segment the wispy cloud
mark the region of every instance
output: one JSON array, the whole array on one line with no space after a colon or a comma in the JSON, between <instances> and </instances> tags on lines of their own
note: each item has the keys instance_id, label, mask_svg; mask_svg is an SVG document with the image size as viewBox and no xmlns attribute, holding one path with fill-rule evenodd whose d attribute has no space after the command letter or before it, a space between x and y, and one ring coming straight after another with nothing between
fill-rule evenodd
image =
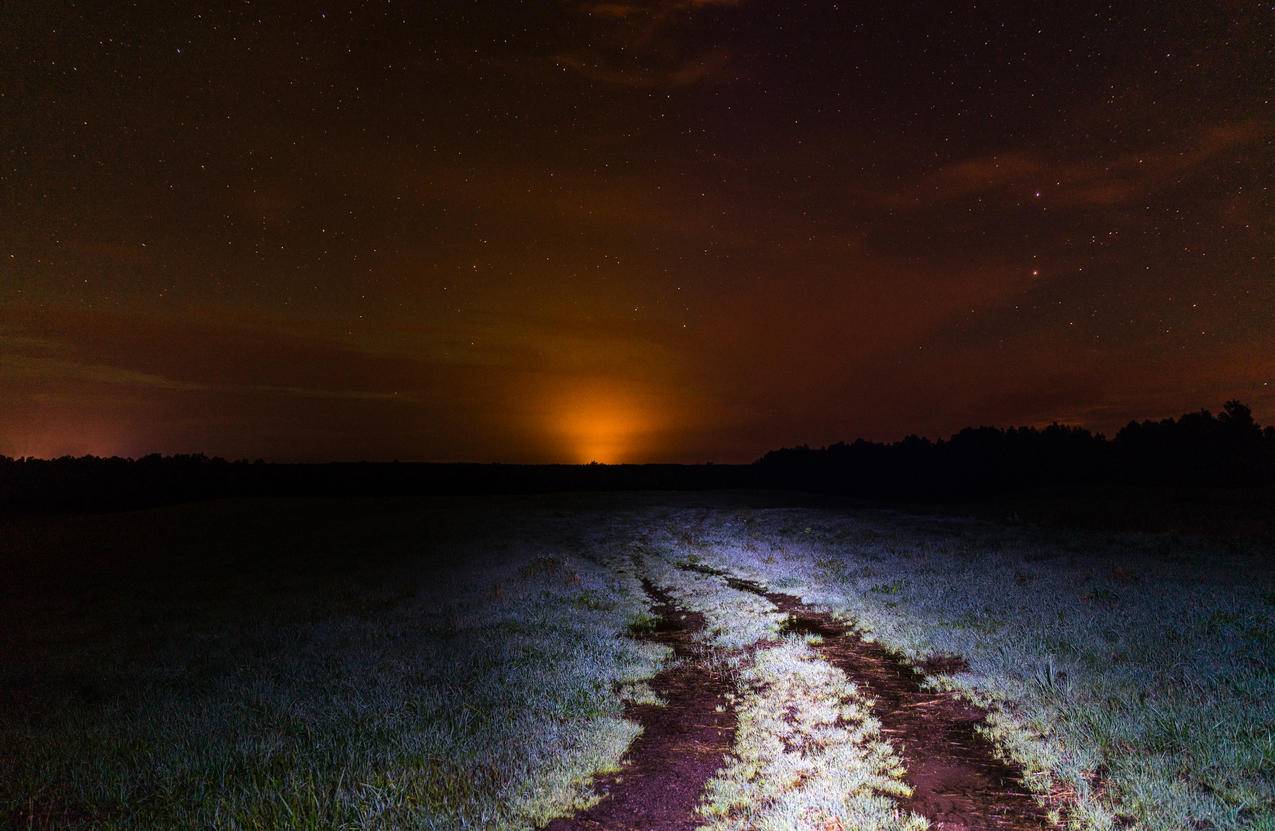
<instances>
[{"instance_id":1,"label":"wispy cloud","mask_svg":"<svg viewBox=\"0 0 1275 831\"><path fill-rule=\"evenodd\" d=\"M89 313L70 308L27 310L22 328L0 333L0 439L0 452L43 455L188 449L224 452L218 443L231 437L252 456L301 457L318 452L336 458L391 458L402 451L404 434L420 458L547 458L560 417L582 390L599 385L653 402L650 419L671 417L687 396L680 384L678 401L669 400L667 378L673 356L663 344L624 328L624 321L581 321L553 314L474 312L457 331L435 325L389 331L386 345L373 349L342 339L291 333L273 328L188 323L138 314ZM693 423L693 413L686 412L678 423Z\"/></svg>"},{"instance_id":2,"label":"wispy cloud","mask_svg":"<svg viewBox=\"0 0 1275 831\"><path fill-rule=\"evenodd\" d=\"M1217 124L1201 130L1182 144L1162 145L1125 153L1108 160L1053 159L1044 154L1021 150L964 159L945 166L914 181L903 191L889 197L893 206L929 205L973 197L997 196L1013 200L1032 198L1039 194L1053 205L1078 207L1115 205L1133 201L1172 183L1215 158L1241 149L1272 135L1271 125L1252 120Z\"/></svg>"},{"instance_id":3,"label":"wispy cloud","mask_svg":"<svg viewBox=\"0 0 1275 831\"><path fill-rule=\"evenodd\" d=\"M699 25L705 11L739 6L742 0L664 0L660 2L588 2L578 7L579 12L593 21L593 32L587 45L557 53L551 57L557 66L597 82L638 89L687 86L723 78L732 56L729 51L721 47L705 48L680 42L685 31Z\"/></svg>"}]
</instances>

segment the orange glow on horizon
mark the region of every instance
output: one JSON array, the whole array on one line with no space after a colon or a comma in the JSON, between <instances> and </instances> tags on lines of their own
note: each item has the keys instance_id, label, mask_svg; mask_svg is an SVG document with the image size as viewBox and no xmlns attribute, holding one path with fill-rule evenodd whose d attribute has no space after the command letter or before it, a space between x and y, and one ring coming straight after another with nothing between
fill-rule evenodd
<instances>
[{"instance_id":1,"label":"orange glow on horizon","mask_svg":"<svg viewBox=\"0 0 1275 831\"><path fill-rule=\"evenodd\" d=\"M58 423L41 425L39 429L16 432L5 437L6 441L0 441L0 455L16 458L52 459L67 456L79 457L89 455L102 457L123 456L138 456L150 451L138 452L133 449L135 445L132 436L105 423L87 421L82 423Z\"/></svg>"},{"instance_id":2,"label":"orange glow on horizon","mask_svg":"<svg viewBox=\"0 0 1275 831\"><path fill-rule=\"evenodd\" d=\"M649 461L647 457L652 451L653 434L657 426L652 407L643 404L632 394L622 390L592 388L567 395L550 411L548 429L555 434L555 443L563 448L564 456L573 462L615 464Z\"/></svg>"}]
</instances>

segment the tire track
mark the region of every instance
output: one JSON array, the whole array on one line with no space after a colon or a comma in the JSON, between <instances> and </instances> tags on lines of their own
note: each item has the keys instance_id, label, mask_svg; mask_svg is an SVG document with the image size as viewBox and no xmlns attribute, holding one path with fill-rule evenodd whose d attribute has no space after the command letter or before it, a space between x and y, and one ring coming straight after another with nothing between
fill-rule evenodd
<instances>
[{"instance_id":1,"label":"tire track","mask_svg":"<svg viewBox=\"0 0 1275 831\"><path fill-rule=\"evenodd\" d=\"M902 806L928 819L934 831L1036 831L1053 827L1045 812L1023 784L1021 773L997 757L993 745L975 729L988 715L952 692L922 689L923 675L881 644L864 640L852 627L836 620L831 614L814 610L792 595L771 591L765 586L702 566L685 566L690 570L723 578L731 588L762 596L788 615L787 630L821 636L814 648L823 658L842 670L873 699L872 713L882 723L882 733L894 745L907 770L906 780L914 793Z\"/></svg>"},{"instance_id":2,"label":"tire track","mask_svg":"<svg viewBox=\"0 0 1275 831\"><path fill-rule=\"evenodd\" d=\"M671 647L677 660L653 678L650 687L667 702L665 706L645 704L627 706L624 715L644 728L621 760L622 771L594 779L595 789L604 796L600 802L574 817L554 820L545 827L547 831L693 831L702 821L697 810L705 785L721 766L734 741L737 715L726 694L732 690L731 680L695 635L706 625L703 615L676 607L669 595L644 578L643 587L653 601L657 625L644 639Z\"/></svg>"}]
</instances>

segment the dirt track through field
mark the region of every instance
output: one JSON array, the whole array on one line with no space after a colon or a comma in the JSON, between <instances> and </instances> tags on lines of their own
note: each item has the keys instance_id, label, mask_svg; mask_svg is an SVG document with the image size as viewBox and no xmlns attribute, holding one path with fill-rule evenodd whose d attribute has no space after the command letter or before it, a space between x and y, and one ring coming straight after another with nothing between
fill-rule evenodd
<instances>
[{"instance_id":1,"label":"dirt track through field","mask_svg":"<svg viewBox=\"0 0 1275 831\"><path fill-rule=\"evenodd\" d=\"M594 786L604 799L593 807L573 817L552 821L544 831L691 831L701 823L696 809L706 783L721 766L733 744L737 717L726 696L732 683L720 667L711 663L703 646L696 642L695 633L704 627L704 616L678 609L667 594L645 580L644 587L656 604L653 610L659 622L646 639L672 647L677 661L652 679L651 686L668 706L632 705L626 708L626 717L642 725L643 731L623 757L621 773L596 778Z\"/></svg>"},{"instance_id":2,"label":"dirt track through field","mask_svg":"<svg viewBox=\"0 0 1275 831\"><path fill-rule=\"evenodd\" d=\"M987 714L951 693L921 689L922 675L880 644L863 640L851 627L805 605L795 596L769 591L766 587L714 570L696 566L692 570L722 576L732 588L761 595L788 614L788 631L819 635L823 641L815 647L824 659L841 669L874 700L873 713L882 724L882 734L891 742L905 765L913 796L902 805L930 820L932 831L1034 831L1053 827L1040 806L1022 784L1021 774L996 757L991 743L974 730Z\"/></svg>"}]
</instances>

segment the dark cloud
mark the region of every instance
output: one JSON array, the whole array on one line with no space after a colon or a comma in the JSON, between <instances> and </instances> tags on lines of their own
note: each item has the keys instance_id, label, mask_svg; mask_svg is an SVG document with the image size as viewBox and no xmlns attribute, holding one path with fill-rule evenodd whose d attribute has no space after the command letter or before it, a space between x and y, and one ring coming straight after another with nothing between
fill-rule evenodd
<instances>
[{"instance_id":1,"label":"dark cloud","mask_svg":"<svg viewBox=\"0 0 1275 831\"><path fill-rule=\"evenodd\" d=\"M704 20L706 13L728 9L740 5L740 0L665 0L648 3L585 3L578 11L590 20L585 46L577 45L552 57L557 66L597 82L642 90L682 87L726 79L731 59L731 51L721 46L703 47L697 35L711 34L723 23L718 19Z\"/></svg>"}]
</instances>

